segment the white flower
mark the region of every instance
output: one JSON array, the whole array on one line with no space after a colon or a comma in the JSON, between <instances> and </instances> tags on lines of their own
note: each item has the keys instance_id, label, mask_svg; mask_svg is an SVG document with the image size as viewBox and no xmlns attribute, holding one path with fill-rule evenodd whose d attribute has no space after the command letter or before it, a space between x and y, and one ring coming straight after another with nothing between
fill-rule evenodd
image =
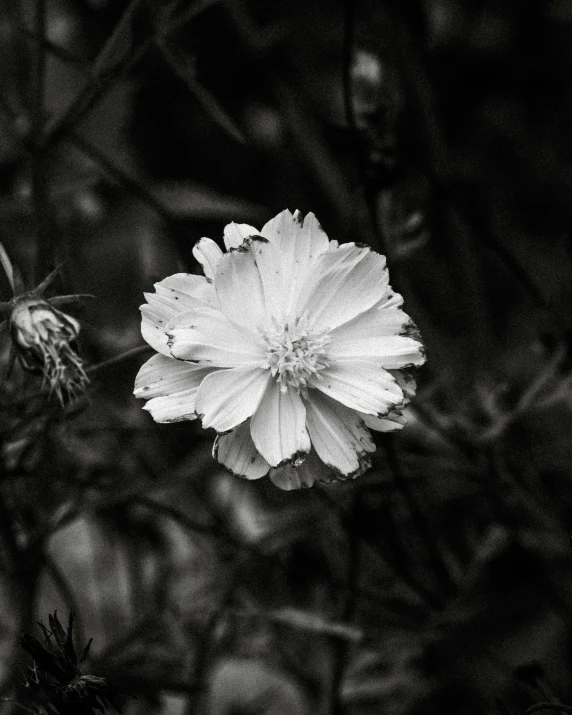
<instances>
[{"instance_id":1,"label":"white flower","mask_svg":"<svg viewBox=\"0 0 572 715\"><path fill-rule=\"evenodd\" d=\"M213 453L221 464L238 475L253 480L269 474L274 483L288 489L360 475L370 466L369 455L376 449L369 430L387 431L401 428L405 421L401 411L416 389L407 368L424 363L424 350L415 326L401 307L403 299L390 289L385 258L364 246L329 241L313 214L282 212L259 231L248 225L231 223L224 231L225 254L212 239L202 238L193 250L207 277L178 273L156 284L156 293L146 295L147 303L142 306L142 336L159 353L143 365L136 379L135 396L147 399L146 408L158 423L201 418L203 427L212 427L218 432Z\"/></svg>"}]
</instances>

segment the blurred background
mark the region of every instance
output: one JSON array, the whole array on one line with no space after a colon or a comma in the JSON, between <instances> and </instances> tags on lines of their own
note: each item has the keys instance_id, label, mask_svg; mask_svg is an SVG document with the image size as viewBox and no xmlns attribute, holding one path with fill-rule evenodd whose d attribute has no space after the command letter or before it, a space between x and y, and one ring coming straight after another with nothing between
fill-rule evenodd
<instances>
[{"instance_id":1,"label":"blurred background","mask_svg":"<svg viewBox=\"0 0 572 715\"><path fill-rule=\"evenodd\" d=\"M127 696L123 710L129 715L330 715L476 715L571 711L572 534L572 5L564 0L375 0L279 0L1 0L0 5L0 239L25 287L31 288L63 261L51 294L86 293L96 296L72 312L81 322L80 349L93 381L85 397L64 407L41 391L41 378L10 364L10 336L5 329L0 342L0 692L2 712L64 713L32 698L24 683L31 661L18 642L22 631L42 637L35 623L57 610L64 627L72 610L77 651L94 638L81 672L105 677ZM379 436L374 469L354 483L283 493L265 479L248 484L226 474L211 458L212 434L195 421L157 426L131 394L137 369L150 354L141 351L139 304L155 282L178 271L200 272L190 250L202 235L220 241L225 224L233 220L259 226L284 208L314 211L331 239L362 242L387 255L392 282L425 337L428 358L403 432ZM10 300L9 285L2 274L0 300Z\"/></svg>"}]
</instances>

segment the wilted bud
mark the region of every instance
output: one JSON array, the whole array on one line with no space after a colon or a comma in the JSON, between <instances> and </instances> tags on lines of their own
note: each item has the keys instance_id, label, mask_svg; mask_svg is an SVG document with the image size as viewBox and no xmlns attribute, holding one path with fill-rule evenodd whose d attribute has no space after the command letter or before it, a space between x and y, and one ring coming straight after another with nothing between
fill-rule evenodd
<instances>
[{"instance_id":1,"label":"wilted bud","mask_svg":"<svg viewBox=\"0 0 572 715\"><path fill-rule=\"evenodd\" d=\"M27 370L42 373L45 386L55 393L62 404L81 394L89 382L81 359L77 353L75 344L80 328L78 321L57 309L46 300L33 294L25 294L12 299L9 320L13 344L23 367Z\"/></svg>"}]
</instances>

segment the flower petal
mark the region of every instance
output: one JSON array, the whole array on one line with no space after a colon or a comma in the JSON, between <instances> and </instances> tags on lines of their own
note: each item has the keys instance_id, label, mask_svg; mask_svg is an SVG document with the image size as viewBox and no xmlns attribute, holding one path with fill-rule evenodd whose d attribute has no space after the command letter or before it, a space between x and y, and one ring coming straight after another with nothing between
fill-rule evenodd
<instances>
[{"instance_id":1,"label":"flower petal","mask_svg":"<svg viewBox=\"0 0 572 715\"><path fill-rule=\"evenodd\" d=\"M149 399L161 396L166 396L193 388L198 388L202 379L214 369L184 362L159 354L152 357L142 365L135 379L134 394L137 398Z\"/></svg>"},{"instance_id":2,"label":"flower petal","mask_svg":"<svg viewBox=\"0 0 572 715\"><path fill-rule=\"evenodd\" d=\"M311 487L315 482L319 482L328 484L338 480L339 475L321 461L317 455L315 450L312 449L306 459L298 467L291 464L286 464L280 467L271 469L269 473L269 477L272 482L281 489L289 491L291 490Z\"/></svg>"},{"instance_id":3,"label":"flower petal","mask_svg":"<svg viewBox=\"0 0 572 715\"><path fill-rule=\"evenodd\" d=\"M344 362L334 362L320 373L322 378L314 382L313 387L328 395L337 401L356 411L383 417L391 410L403 404L404 399L403 392L392 375L375 363L355 360Z\"/></svg>"},{"instance_id":4,"label":"flower petal","mask_svg":"<svg viewBox=\"0 0 572 715\"><path fill-rule=\"evenodd\" d=\"M312 487L316 479L312 471L307 468L305 462L298 467L295 467L291 464L286 464L278 468L270 469L269 477L273 484L283 490L288 491Z\"/></svg>"},{"instance_id":5,"label":"flower petal","mask_svg":"<svg viewBox=\"0 0 572 715\"><path fill-rule=\"evenodd\" d=\"M255 237L244 242L241 248L233 250L223 256L218 264L214 282L219 302L220 309L234 324L251 329L259 328L265 324L268 316L264 292L264 286L254 252L250 249L253 243L266 241L260 237Z\"/></svg>"},{"instance_id":6,"label":"flower petal","mask_svg":"<svg viewBox=\"0 0 572 715\"><path fill-rule=\"evenodd\" d=\"M331 330L369 309L382 299L388 285L388 275L385 257L373 252L367 247L359 247L352 243L348 243L322 254L314 264L311 278L304 286L297 301L296 316L302 316L307 314L312 325L319 330Z\"/></svg>"},{"instance_id":7,"label":"flower petal","mask_svg":"<svg viewBox=\"0 0 572 715\"><path fill-rule=\"evenodd\" d=\"M341 475L345 477L357 476L369 468L370 462L365 453L375 451L375 445L368 430L357 413L313 389L309 394L306 409L306 420L313 447L322 461Z\"/></svg>"},{"instance_id":8,"label":"flower petal","mask_svg":"<svg viewBox=\"0 0 572 715\"><path fill-rule=\"evenodd\" d=\"M425 361L425 351L416 327L413 322L405 312L395 307L375 307L332 330L330 334L332 341L328 351L329 355L336 360L365 360L375 362L385 368L397 369L409 365L422 365Z\"/></svg>"},{"instance_id":9,"label":"flower petal","mask_svg":"<svg viewBox=\"0 0 572 715\"><path fill-rule=\"evenodd\" d=\"M212 280L216 271L217 265L223 255L222 251L216 243L210 238L202 237L193 248L192 252L195 258L201 265L206 278Z\"/></svg>"},{"instance_id":10,"label":"flower petal","mask_svg":"<svg viewBox=\"0 0 572 715\"><path fill-rule=\"evenodd\" d=\"M187 310L196 305L205 303L216 306L217 300L214 288L204 277L179 272L155 284L156 293L144 293L147 303L141 306L142 320L141 330L143 337L149 345L167 357L170 353L167 343L166 326L173 317L183 310Z\"/></svg>"},{"instance_id":11,"label":"flower petal","mask_svg":"<svg viewBox=\"0 0 572 715\"><path fill-rule=\"evenodd\" d=\"M269 371L250 367L237 367L231 369L216 371L207 376L200 385L195 407L196 411L202 418L203 428L212 427L219 432L226 432L234 428L253 415L259 405L270 377Z\"/></svg>"},{"instance_id":12,"label":"flower petal","mask_svg":"<svg viewBox=\"0 0 572 715\"><path fill-rule=\"evenodd\" d=\"M171 354L175 359L197 362L215 367L233 367L241 365L259 365L264 357L262 349L257 340L249 331L237 329L220 310L203 305L175 316L166 326Z\"/></svg>"},{"instance_id":13,"label":"flower petal","mask_svg":"<svg viewBox=\"0 0 572 715\"><path fill-rule=\"evenodd\" d=\"M316 471L305 463L311 458L309 456L298 468L291 464L284 464L280 467L270 470L269 478L272 483L279 488L287 492L297 489L306 489L313 486L314 482L319 481ZM322 463L322 471L326 468ZM316 456L315 461L319 461Z\"/></svg>"},{"instance_id":14,"label":"flower petal","mask_svg":"<svg viewBox=\"0 0 572 715\"><path fill-rule=\"evenodd\" d=\"M376 306L356 316L351 320L340 325L331 331L331 335L334 340L359 340L372 337L372 333L376 336L398 335L403 334L410 330L414 323L409 316L400 308L392 307L380 307Z\"/></svg>"},{"instance_id":15,"label":"flower petal","mask_svg":"<svg viewBox=\"0 0 572 715\"><path fill-rule=\"evenodd\" d=\"M328 238L313 213L308 213L305 219L298 210L293 215L286 209L265 225L260 234L269 240L274 247L279 251L281 262L284 285L282 300L285 315L292 317L299 294L318 257L328 249Z\"/></svg>"},{"instance_id":16,"label":"flower petal","mask_svg":"<svg viewBox=\"0 0 572 715\"><path fill-rule=\"evenodd\" d=\"M167 423L188 420L193 420L197 418L195 411L195 403L198 387L195 387L172 394L152 398L142 408L150 412L155 422L162 423Z\"/></svg>"},{"instance_id":17,"label":"flower petal","mask_svg":"<svg viewBox=\"0 0 572 715\"><path fill-rule=\"evenodd\" d=\"M170 318L164 315L163 311L159 310L155 307L144 303L140 308L142 314L141 329L142 338L156 351L166 356L170 355L165 328Z\"/></svg>"},{"instance_id":18,"label":"flower petal","mask_svg":"<svg viewBox=\"0 0 572 715\"><path fill-rule=\"evenodd\" d=\"M401 388L405 397L405 403L408 404L415 397L417 384L416 385L416 380L412 370L406 368L398 370L388 370L394 376L398 384Z\"/></svg>"},{"instance_id":19,"label":"flower petal","mask_svg":"<svg viewBox=\"0 0 572 715\"><path fill-rule=\"evenodd\" d=\"M309 453L311 445L305 423L305 408L301 398L295 390L289 389L282 393L278 383L273 378L269 383L259 406L252 418L250 427L252 437L257 449L272 467L277 467L287 462L294 462L299 461Z\"/></svg>"},{"instance_id":20,"label":"flower petal","mask_svg":"<svg viewBox=\"0 0 572 715\"><path fill-rule=\"evenodd\" d=\"M257 229L247 224L239 224L232 222L226 226L224 230L224 241L227 252L231 249L240 247L245 239L251 236L259 235L260 233Z\"/></svg>"},{"instance_id":21,"label":"flower petal","mask_svg":"<svg viewBox=\"0 0 572 715\"><path fill-rule=\"evenodd\" d=\"M391 336L375 336L354 341L333 341L329 347L328 354L337 361L357 360L374 362L385 369L397 369L413 365L422 365L425 361L425 353L423 345L414 338L403 336L395 335Z\"/></svg>"},{"instance_id":22,"label":"flower petal","mask_svg":"<svg viewBox=\"0 0 572 715\"><path fill-rule=\"evenodd\" d=\"M363 413L359 413L366 426L371 429L382 432L386 432L395 431L403 428L408 421L400 410L392 410L386 417L382 418L376 417L372 415L368 415Z\"/></svg>"},{"instance_id":23,"label":"flower petal","mask_svg":"<svg viewBox=\"0 0 572 715\"><path fill-rule=\"evenodd\" d=\"M249 422L245 422L225 435L217 435L213 448L213 457L235 475L249 479L257 479L266 475L270 471L270 466L258 452L251 437Z\"/></svg>"},{"instance_id":24,"label":"flower petal","mask_svg":"<svg viewBox=\"0 0 572 715\"><path fill-rule=\"evenodd\" d=\"M218 306L216 295L213 284L207 280L204 276L186 273L179 273L170 276L155 284L156 294L165 300L169 301L175 313L187 309L194 307L198 301L205 303L214 307Z\"/></svg>"}]
</instances>

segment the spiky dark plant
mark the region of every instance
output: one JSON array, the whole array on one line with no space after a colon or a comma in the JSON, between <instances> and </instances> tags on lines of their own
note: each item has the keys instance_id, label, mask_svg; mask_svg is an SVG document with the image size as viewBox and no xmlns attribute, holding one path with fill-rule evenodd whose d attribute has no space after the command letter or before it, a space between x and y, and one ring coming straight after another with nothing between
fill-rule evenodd
<instances>
[{"instance_id":1,"label":"spiky dark plant","mask_svg":"<svg viewBox=\"0 0 572 715\"><path fill-rule=\"evenodd\" d=\"M39 715L92 715L113 711L122 712L116 700L119 694L116 688L103 677L95 675L82 673L80 666L86 661L92 641L91 638L78 658L73 641L73 631L74 617L70 612L67 629L62 626L56 612L48 617L49 628L39 622L43 637L43 642L28 633L24 633L21 638L21 645L34 661L25 674L25 684L28 701L25 705Z\"/></svg>"}]
</instances>

